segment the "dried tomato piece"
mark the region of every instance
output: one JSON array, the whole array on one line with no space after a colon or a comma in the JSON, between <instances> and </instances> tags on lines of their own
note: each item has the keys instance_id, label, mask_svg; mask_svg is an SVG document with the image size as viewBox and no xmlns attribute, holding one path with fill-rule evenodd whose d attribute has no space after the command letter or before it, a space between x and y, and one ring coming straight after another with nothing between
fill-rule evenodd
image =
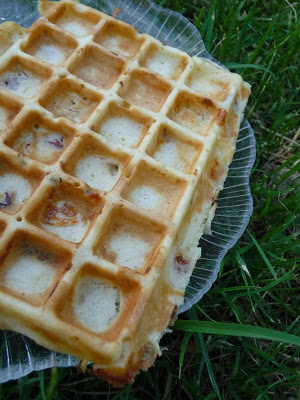
<instances>
[{"instance_id":1,"label":"dried tomato piece","mask_svg":"<svg viewBox=\"0 0 300 400\"><path fill-rule=\"evenodd\" d=\"M227 112L226 110L221 108L222 109L218 109L217 119L217 123L219 126L223 126L225 124L225 120L226 118Z\"/></svg>"},{"instance_id":2,"label":"dried tomato piece","mask_svg":"<svg viewBox=\"0 0 300 400\"><path fill-rule=\"evenodd\" d=\"M173 326L178 317L177 312L178 312L178 308L177 305L175 305L170 318L169 325L169 326Z\"/></svg>"},{"instance_id":3,"label":"dried tomato piece","mask_svg":"<svg viewBox=\"0 0 300 400\"><path fill-rule=\"evenodd\" d=\"M190 265L190 261L182 256L180 253L179 255L175 256L174 262L174 266L177 272L180 273L186 273L189 271Z\"/></svg>"},{"instance_id":4,"label":"dried tomato piece","mask_svg":"<svg viewBox=\"0 0 300 400\"><path fill-rule=\"evenodd\" d=\"M64 147L64 141L62 136L59 141L59 139L51 140L46 141L51 145L59 149L63 149Z\"/></svg>"},{"instance_id":5,"label":"dried tomato piece","mask_svg":"<svg viewBox=\"0 0 300 400\"><path fill-rule=\"evenodd\" d=\"M12 200L8 192L3 193L0 197L1 201L0 202L0 207L7 207L12 205Z\"/></svg>"},{"instance_id":6,"label":"dried tomato piece","mask_svg":"<svg viewBox=\"0 0 300 400\"><path fill-rule=\"evenodd\" d=\"M51 225L62 226L76 224L78 221L73 205L69 202L65 202L64 204L60 205L49 204L49 205L46 210L43 223Z\"/></svg>"},{"instance_id":7,"label":"dried tomato piece","mask_svg":"<svg viewBox=\"0 0 300 400\"><path fill-rule=\"evenodd\" d=\"M145 344L140 351L140 357L139 366L142 370L147 371L148 369L153 363L157 356L157 352L156 351L151 344Z\"/></svg>"},{"instance_id":8,"label":"dried tomato piece","mask_svg":"<svg viewBox=\"0 0 300 400\"><path fill-rule=\"evenodd\" d=\"M210 167L210 178L213 180L217 180L219 177L220 176L219 163L217 159L214 159Z\"/></svg>"},{"instance_id":9,"label":"dried tomato piece","mask_svg":"<svg viewBox=\"0 0 300 400\"><path fill-rule=\"evenodd\" d=\"M116 7L116 9L115 7L112 13L112 17L117 18L121 10L121 9Z\"/></svg>"}]
</instances>

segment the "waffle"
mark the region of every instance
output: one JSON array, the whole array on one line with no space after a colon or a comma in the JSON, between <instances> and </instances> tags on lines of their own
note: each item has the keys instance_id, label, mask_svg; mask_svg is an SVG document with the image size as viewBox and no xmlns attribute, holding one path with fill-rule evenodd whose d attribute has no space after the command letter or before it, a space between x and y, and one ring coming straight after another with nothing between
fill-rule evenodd
<instances>
[{"instance_id":1,"label":"waffle","mask_svg":"<svg viewBox=\"0 0 300 400\"><path fill-rule=\"evenodd\" d=\"M1 24L0 37L0 327L25 334L47 348L76 356L85 370L87 364L92 373L118 386L131 382L140 369L147 370L160 352L159 341L176 316L176 310L182 304L185 290L194 267L201 254L198 242L204 231L208 232L235 148L239 127L250 90L240 77L207 60L190 56L177 49L166 46L147 34L140 34L131 26L93 9L69 0L50 2L41 0L38 6L42 17L26 30L11 22Z\"/></svg>"}]
</instances>

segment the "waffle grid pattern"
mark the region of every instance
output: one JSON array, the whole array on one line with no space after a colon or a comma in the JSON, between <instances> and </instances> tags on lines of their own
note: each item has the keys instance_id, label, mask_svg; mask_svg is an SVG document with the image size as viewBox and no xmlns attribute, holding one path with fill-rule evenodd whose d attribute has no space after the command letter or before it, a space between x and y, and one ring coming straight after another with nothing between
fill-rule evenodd
<instances>
[{"instance_id":1,"label":"waffle grid pattern","mask_svg":"<svg viewBox=\"0 0 300 400\"><path fill-rule=\"evenodd\" d=\"M103 365L125 366L132 353L148 343L157 342L169 321L174 305L180 305L193 262L178 250L175 257L176 279L168 282L170 260L175 261L171 250L184 226L195 200L207 211L202 218L204 222L214 208L199 192L208 166L210 178L215 181L214 196L221 189L232 154L246 98L249 94L240 77L223 70L215 65L166 46L146 34L139 34L129 25L82 5L67 0L56 3L40 2L43 17L1 55L0 82L0 114L3 130L0 134L0 180L5 187L18 186L12 197L8 189L0 193L0 257L3 267L0 276L0 303L6 307L2 320L3 327L11 326L10 317L21 322L16 329L51 347ZM156 292L166 298L159 307L166 307L166 317L153 321L153 332L140 333L148 304ZM104 317L97 323L95 297L82 299L82 294L91 279L97 291L101 286L113 304L105 304ZM25 255L39 259L36 288L29 288L30 272L24 282L15 278L25 270L19 261ZM206 70L221 75L215 86L203 84L209 75ZM220 152L219 145L228 146L229 157L211 158ZM183 272L186 276L184 285L174 282ZM88 313L84 307L90 300L89 309L94 308ZM42 327L35 328L43 315ZM75 311L71 301L78 303ZM233 121L226 125L225 118Z\"/></svg>"}]
</instances>

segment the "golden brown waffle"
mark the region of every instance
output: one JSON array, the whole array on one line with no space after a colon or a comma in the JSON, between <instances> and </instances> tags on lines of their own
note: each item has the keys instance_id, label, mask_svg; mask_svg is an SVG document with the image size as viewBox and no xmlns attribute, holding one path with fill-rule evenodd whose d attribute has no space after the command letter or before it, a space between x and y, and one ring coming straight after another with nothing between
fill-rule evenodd
<instances>
[{"instance_id":1,"label":"golden brown waffle","mask_svg":"<svg viewBox=\"0 0 300 400\"><path fill-rule=\"evenodd\" d=\"M240 77L204 59L190 57L181 51L164 45L146 34L138 34L133 27L97 11L69 0L50 3L46 0L39 3L40 18L27 31L13 23L2 23L0 30L0 259L0 323L2 328L15 330L54 350L72 354L82 360L83 368L89 360L94 362L94 373L118 386L130 382L140 369L147 369L160 352L159 341L183 300L184 291L201 251L196 245L214 215L218 193L222 189L233 154L241 120L250 90Z\"/></svg>"}]
</instances>

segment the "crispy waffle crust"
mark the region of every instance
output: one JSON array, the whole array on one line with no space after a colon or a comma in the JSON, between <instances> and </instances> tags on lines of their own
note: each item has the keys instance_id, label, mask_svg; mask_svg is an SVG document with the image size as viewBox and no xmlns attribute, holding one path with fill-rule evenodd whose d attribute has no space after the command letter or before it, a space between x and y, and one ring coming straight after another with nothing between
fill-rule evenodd
<instances>
[{"instance_id":1,"label":"crispy waffle crust","mask_svg":"<svg viewBox=\"0 0 300 400\"><path fill-rule=\"evenodd\" d=\"M55 2L39 1L39 11L42 17L26 30L11 22L0 24L0 320L1 328L14 330L24 334L50 349L71 354L82 360L82 369L91 361L95 364L92 372L117 386L132 382L139 370L149 368L160 353L159 341L178 307L182 304L185 289L201 250L197 245L203 232L213 217L219 192L222 188L233 156L240 123L250 90L240 77L207 60L189 56L179 50L168 47L146 34L140 34L131 26L90 8L69 0Z\"/></svg>"}]
</instances>

